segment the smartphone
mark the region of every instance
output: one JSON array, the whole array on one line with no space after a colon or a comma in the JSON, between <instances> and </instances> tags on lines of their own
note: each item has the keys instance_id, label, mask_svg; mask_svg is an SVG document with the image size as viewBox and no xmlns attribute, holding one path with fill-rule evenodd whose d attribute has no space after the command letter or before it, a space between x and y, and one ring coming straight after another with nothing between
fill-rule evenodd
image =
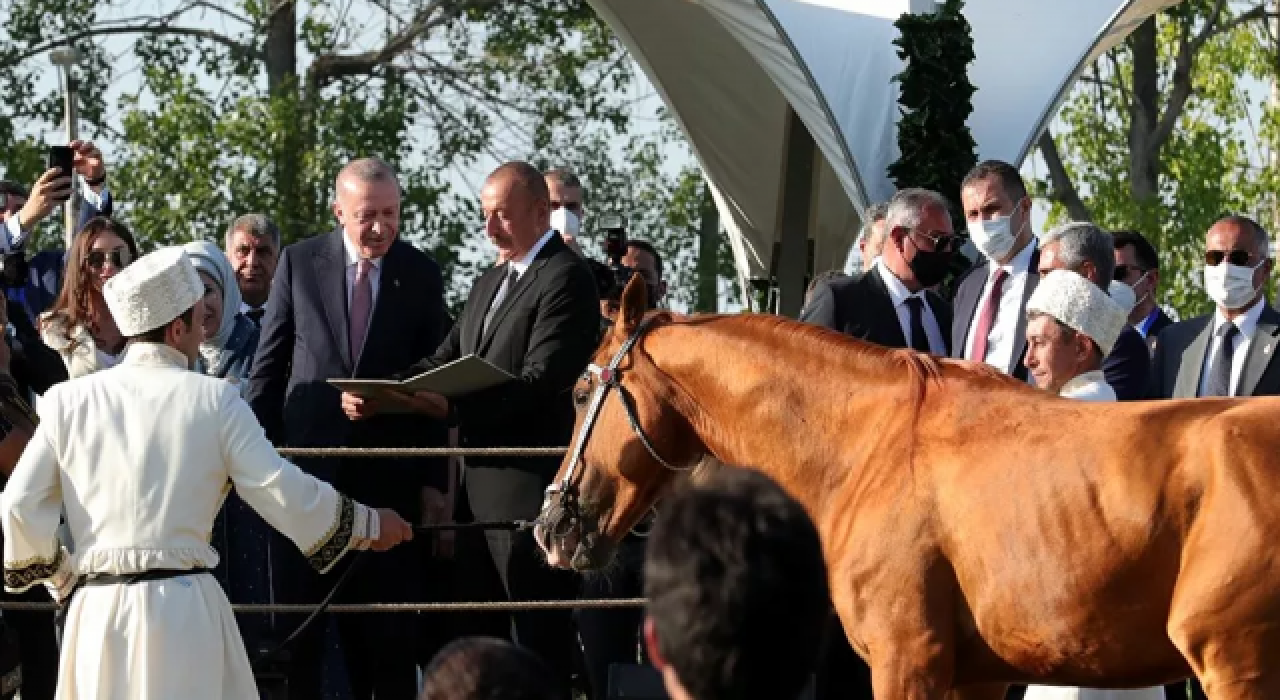
<instances>
[{"instance_id":1,"label":"smartphone","mask_svg":"<svg viewBox=\"0 0 1280 700\"><path fill-rule=\"evenodd\" d=\"M65 177L72 177L74 170L74 159L75 153L73 149L68 146L50 146L48 152L48 168L51 169L57 168L60 172L60 176ZM60 201L65 201L65 197Z\"/></svg>"}]
</instances>

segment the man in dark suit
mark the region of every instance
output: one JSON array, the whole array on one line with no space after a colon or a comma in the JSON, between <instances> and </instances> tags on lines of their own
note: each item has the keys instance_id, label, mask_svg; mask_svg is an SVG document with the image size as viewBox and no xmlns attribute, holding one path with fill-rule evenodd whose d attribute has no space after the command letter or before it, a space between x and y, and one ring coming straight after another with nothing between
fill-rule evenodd
<instances>
[{"instance_id":1,"label":"man in dark suit","mask_svg":"<svg viewBox=\"0 0 1280 700\"><path fill-rule=\"evenodd\" d=\"M1280 337L1280 315L1266 300L1263 289L1273 267L1268 235L1254 220L1241 216L1230 216L1216 222L1207 232L1205 256L1205 289L1217 307L1213 313L1169 325L1158 337L1153 361L1152 398L1189 398L1201 396L1247 396L1280 395L1280 362L1274 362Z\"/></svg>"},{"instance_id":2,"label":"man in dark suit","mask_svg":"<svg viewBox=\"0 0 1280 700\"><path fill-rule=\"evenodd\" d=\"M1023 363L1025 352L1026 304L1039 282L1039 243L1031 228L1031 201L1017 167L995 160L981 162L965 176L961 188L961 202L970 238L984 258L961 276L953 301L954 319L951 330L951 356L986 363L1005 373L1029 382L1027 369Z\"/></svg>"},{"instance_id":3,"label":"man in dark suit","mask_svg":"<svg viewBox=\"0 0 1280 700\"><path fill-rule=\"evenodd\" d=\"M1062 269L1073 271L1089 280L1106 293L1113 279L1115 263L1113 239L1109 233L1090 223L1074 222L1057 227L1045 234L1042 240L1039 261L1039 272L1042 277L1051 270ZM1114 389L1118 401L1140 400L1146 397L1151 361L1149 349L1140 334L1131 327L1126 326L1119 335L1111 351L1104 359L1102 368L1107 383Z\"/></svg>"},{"instance_id":4,"label":"man in dark suit","mask_svg":"<svg viewBox=\"0 0 1280 700\"><path fill-rule=\"evenodd\" d=\"M1155 248L1140 232L1133 230L1112 231L1116 263L1114 279L1131 287L1137 300L1129 316L1129 322L1146 341L1151 352L1154 353L1156 339L1160 332L1173 322L1157 303L1156 299L1160 278L1159 257Z\"/></svg>"},{"instance_id":5,"label":"man in dark suit","mask_svg":"<svg viewBox=\"0 0 1280 700\"><path fill-rule=\"evenodd\" d=\"M418 415L389 415L353 423L343 412L340 393L326 381L333 378L387 378L438 346L450 324L444 309L441 271L431 258L400 239L400 189L393 169L378 159L359 159L347 165L337 177L334 211L340 229L287 247L280 257L262 324L262 332L246 396L271 440L278 445L296 447L420 447L444 445L445 423ZM416 617L409 615L346 615L337 619L354 697L409 700L416 696ZM446 502L441 490L447 478L444 460L402 459L299 459L300 466L368 505L393 508L409 522L422 522L425 506ZM422 589L422 551L415 545L380 553L366 553L348 565L357 566L339 599L351 602L413 602ZM274 592L280 602L314 604L327 594L342 571L316 576L298 551L281 540L272 545ZM294 643L289 673L290 697L319 698L324 621L319 621Z\"/></svg>"},{"instance_id":6,"label":"man in dark suit","mask_svg":"<svg viewBox=\"0 0 1280 700\"><path fill-rule=\"evenodd\" d=\"M459 426L462 444L467 447L563 446L571 439L575 417L570 391L597 346L601 323L596 283L588 266L550 228L550 198L542 173L528 163L512 162L499 167L487 179L481 193L486 232L506 262L485 272L474 284L461 316L442 345L405 374L418 373L473 354L516 376L518 380L450 402L440 395L421 392L413 400L414 409L438 416L453 414ZM561 460L557 457L467 459L463 487L472 516L479 521L508 521L535 518ZM573 598L579 583L575 574L547 567L530 532L491 531L486 534L491 563L510 600ZM513 614L516 642L540 654L567 689L571 665L572 625L569 610ZM343 400L353 418L378 414L385 406L347 394Z\"/></svg>"},{"instance_id":7,"label":"man in dark suit","mask_svg":"<svg viewBox=\"0 0 1280 700\"><path fill-rule=\"evenodd\" d=\"M947 271L951 256L963 241L954 235L948 202L938 193L921 189L905 189L898 192L889 203L884 224L886 236L880 256L866 272L856 278L840 277L817 284L799 319L886 347L910 348L944 357L949 354L950 306L929 288L941 281ZM815 688L819 700L871 700L873 694L869 667L851 648L834 614L828 626L826 647L820 659Z\"/></svg>"},{"instance_id":8,"label":"man in dark suit","mask_svg":"<svg viewBox=\"0 0 1280 700\"><path fill-rule=\"evenodd\" d=\"M885 224L887 235L880 259L864 274L856 278L836 278L817 285L799 319L887 347L910 348L941 356L948 356L951 309L947 302L928 289L941 281L947 271L950 257L963 241L953 233L948 203L941 195L924 189L905 189L896 194L889 204Z\"/></svg>"}]
</instances>

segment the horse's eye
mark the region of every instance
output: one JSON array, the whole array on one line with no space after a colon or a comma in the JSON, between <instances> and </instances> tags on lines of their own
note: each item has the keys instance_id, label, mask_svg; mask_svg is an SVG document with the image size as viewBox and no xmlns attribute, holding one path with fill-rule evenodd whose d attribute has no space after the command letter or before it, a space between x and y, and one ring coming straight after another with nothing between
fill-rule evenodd
<instances>
[{"instance_id":1,"label":"horse's eye","mask_svg":"<svg viewBox=\"0 0 1280 700\"><path fill-rule=\"evenodd\" d=\"M573 399L575 406L579 409L584 408L589 399L589 392L583 388L576 388L573 392Z\"/></svg>"}]
</instances>

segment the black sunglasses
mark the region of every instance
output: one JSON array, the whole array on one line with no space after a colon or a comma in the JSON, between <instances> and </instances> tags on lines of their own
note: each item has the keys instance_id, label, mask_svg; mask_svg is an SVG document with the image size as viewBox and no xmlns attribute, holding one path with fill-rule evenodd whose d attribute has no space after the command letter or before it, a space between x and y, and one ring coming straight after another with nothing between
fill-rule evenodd
<instances>
[{"instance_id":1,"label":"black sunglasses","mask_svg":"<svg viewBox=\"0 0 1280 700\"><path fill-rule=\"evenodd\" d=\"M936 252L954 252L960 249L968 238L966 236L958 234L950 234L938 232L919 232L913 231L910 233L918 233L930 241L933 245Z\"/></svg>"},{"instance_id":2,"label":"black sunglasses","mask_svg":"<svg viewBox=\"0 0 1280 700\"><path fill-rule=\"evenodd\" d=\"M1249 252L1241 250L1233 250L1228 252L1213 250L1206 250L1204 257L1206 264L1213 267L1219 266L1225 258L1230 264L1243 267L1250 266L1251 261L1254 256Z\"/></svg>"},{"instance_id":3,"label":"black sunglasses","mask_svg":"<svg viewBox=\"0 0 1280 700\"><path fill-rule=\"evenodd\" d=\"M1139 274L1145 274L1149 271L1135 265L1120 264L1115 266L1113 277L1113 281L1125 281L1131 272L1135 272Z\"/></svg>"},{"instance_id":4,"label":"black sunglasses","mask_svg":"<svg viewBox=\"0 0 1280 700\"><path fill-rule=\"evenodd\" d=\"M122 269L128 265L130 261L127 251L120 249L115 249L108 252L104 251L91 251L87 257L87 263L90 268L96 271L101 269L109 258L113 265L118 269Z\"/></svg>"}]
</instances>

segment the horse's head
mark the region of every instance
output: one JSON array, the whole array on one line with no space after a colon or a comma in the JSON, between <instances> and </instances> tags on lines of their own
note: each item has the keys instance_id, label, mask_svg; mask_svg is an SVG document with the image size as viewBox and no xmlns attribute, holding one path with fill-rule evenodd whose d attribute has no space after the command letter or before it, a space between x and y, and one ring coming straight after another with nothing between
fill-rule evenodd
<instances>
[{"instance_id":1,"label":"horse's head","mask_svg":"<svg viewBox=\"0 0 1280 700\"><path fill-rule=\"evenodd\" d=\"M675 404L681 391L654 363L646 348L645 335L670 319L668 314L646 312L646 291L643 278L636 274L624 290L617 319L572 392L577 415L573 440L555 479L547 490L535 535L552 565L583 570L603 567L610 561L619 540L644 517L676 474L697 462L703 451L700 441Z\"/></svg>"}]
</instances>

